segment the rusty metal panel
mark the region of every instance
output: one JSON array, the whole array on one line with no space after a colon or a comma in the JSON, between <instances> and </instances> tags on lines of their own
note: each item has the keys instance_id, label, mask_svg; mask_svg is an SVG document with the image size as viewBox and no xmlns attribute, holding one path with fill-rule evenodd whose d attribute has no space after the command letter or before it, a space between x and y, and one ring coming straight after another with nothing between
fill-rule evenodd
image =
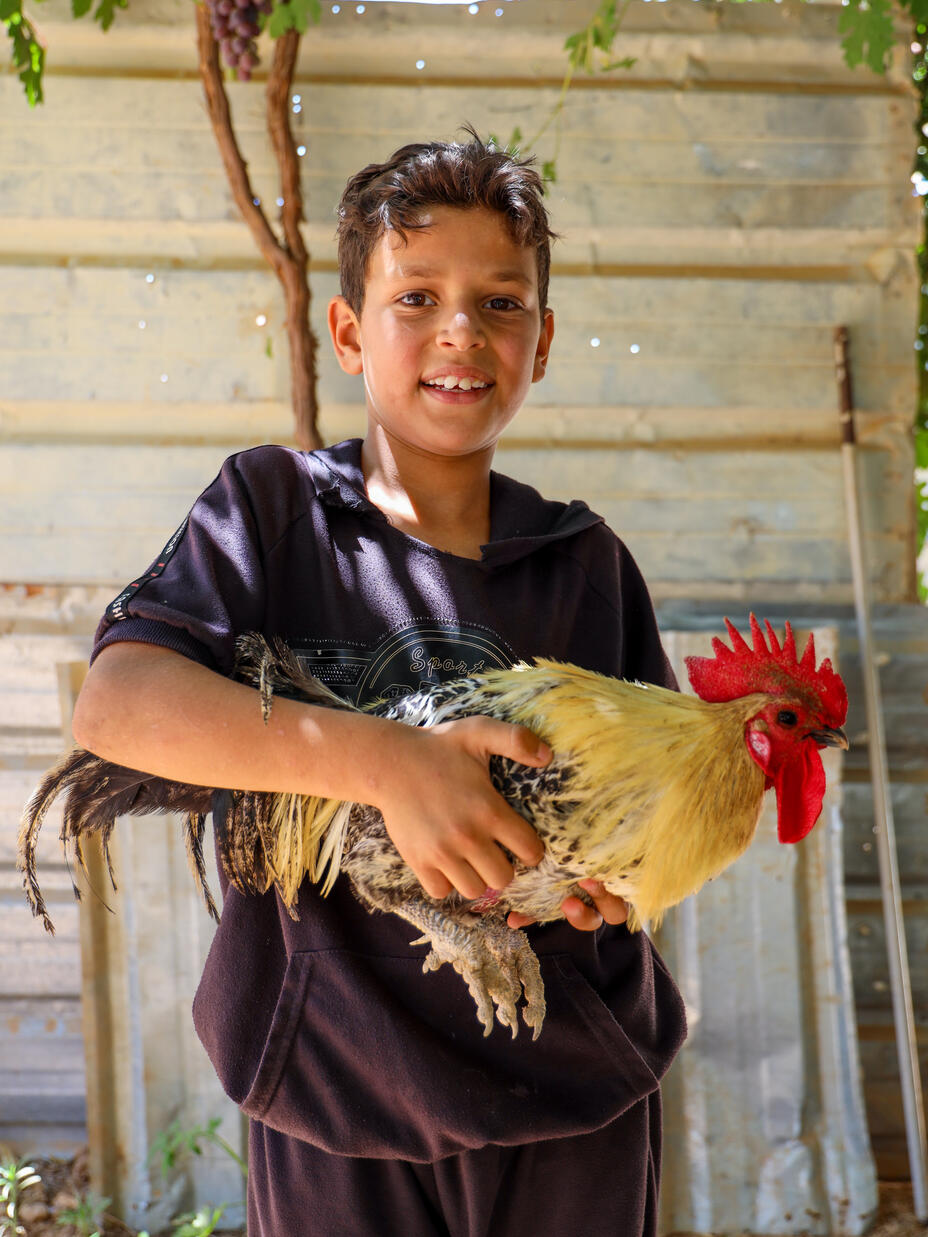
<instances>
[{"instance_id":1,"label":"rusty metal panel","mask_svg":"<svg viewBox=\"0 0 928 1237\"><path fill-rule=\"evenodd\" d=\"M840 762L837 752L823 753L829 784L822 820L800 846L786 847L777 842L775 805L769 795L755 840L747 854L719 878L669 914L657 940L685 996L691 1036L665 1081L665 1155L661 1221L664 1233L864 1234L877 1206L876 1175L868 1137L857 1046L843 886ZM682 683L685 679L683 656L710 653L709 634L665 633L665 641ZM818 628L815 640L821 656L834 652L835 631Z\"/></svg>"}]
</instances>

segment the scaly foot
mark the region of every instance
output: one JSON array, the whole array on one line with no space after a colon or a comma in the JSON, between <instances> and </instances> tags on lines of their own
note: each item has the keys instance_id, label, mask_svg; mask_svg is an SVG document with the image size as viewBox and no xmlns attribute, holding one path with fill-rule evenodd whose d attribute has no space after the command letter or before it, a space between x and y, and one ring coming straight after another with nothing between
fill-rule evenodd
<instances>
[{"instance_id":1,"label":"scaly foot","mask_svg":"<svg viewBox=\"0 0 928 1237\"><path fill-rule=\"evenodd\" d=\"M518 1003L524 993L523 1021L533 1030L533 1040L538 1038L545 1016L544 988L538 961L523 931L508 928L504 922L491 916L475 917L467 924L443 912L439 906L416 901L405 905L397 912L425 933L412 944L427 944L432 947L423 964L423 971L436 970L447 961L462 976L476 1004L478 1017L486 1036L490 1034L495 1016L501 1024L510 1028L514 1038L518 1030Z\"/></svg>"}]
</instances>

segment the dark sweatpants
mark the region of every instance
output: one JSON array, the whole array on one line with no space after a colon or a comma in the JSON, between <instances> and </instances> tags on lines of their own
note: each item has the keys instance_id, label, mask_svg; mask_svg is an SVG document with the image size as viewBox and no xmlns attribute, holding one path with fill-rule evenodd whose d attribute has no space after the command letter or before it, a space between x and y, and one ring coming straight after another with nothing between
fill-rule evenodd
<instances>
[{"instance_id":1,"label":"dark sweatpants","mask_svg":"<svg viewBox=\"0 0 928 1237\"><path fill-rule=\"evenodd\" d=\"M657 1090L609 1125L593 1133L513 1147L489 1146L427 1163L336 1156L284 1135L256 1121L251 1122L249 1180L248 1237L577 1237L593 1230L601 1237L655 1237L658 1181L652 1151L660 1122L660 1094ZM255 1198L263 1199L263 1213L258 1215ZM269 1161L275 1164L274 1180L269 1177Z\"/></svg>"}]
</instances>

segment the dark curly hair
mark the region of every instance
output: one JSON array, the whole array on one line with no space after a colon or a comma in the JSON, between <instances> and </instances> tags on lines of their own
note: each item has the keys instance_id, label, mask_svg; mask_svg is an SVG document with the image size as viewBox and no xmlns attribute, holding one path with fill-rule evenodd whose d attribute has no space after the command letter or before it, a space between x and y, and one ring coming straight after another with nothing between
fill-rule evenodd
<instances>
[{"instance_id":1,"label":"dark curly hair","mask_svg":"<svg viewBox=\"0 0 928 1237\"><path fill-rule=\"evenodd\" d=\"M338 208L338 259L342 293L354 312L361 315L369 257L388 228L394 230L405 244L408 231L426 227L421 218L430 205L463 208L483 207L503 215L514 243L535 248L538 274L539 309L542 319L547 305L550 264L550 241L559 237L551 229L543 201L544 187L540 176L532 167L535 158L520 160L491 142L485 144L471 125L462 126L473 139L465 143L436 141L402 146L385 163L368 165L348 181Z\"/></svg>"}]
</instances>

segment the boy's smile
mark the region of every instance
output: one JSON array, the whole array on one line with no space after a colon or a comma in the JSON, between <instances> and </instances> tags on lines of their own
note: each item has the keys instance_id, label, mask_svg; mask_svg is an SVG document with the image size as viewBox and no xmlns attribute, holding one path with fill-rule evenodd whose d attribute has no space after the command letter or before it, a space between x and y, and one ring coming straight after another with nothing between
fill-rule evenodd
<instances>
[{"instance_id":1,"label":"boy's smile","mask_svg":"<svg viewBox=\"0 0 928 1237\"><path fill-rule=\"evenodd\" d=\"M535 248L513 242L503 216L480 206L466 209L438 206L429 208L427 228L408 231L405 245L396 232L387 230L370 259L360 320L341 297L334 298L328 313L338 359L346 372L363 373L370 431L386 435L395 450L446 458L490 451L520 407L532 382L542 378L553 331L553 314L539 312Z\"/></svg>"}]
</instances>

